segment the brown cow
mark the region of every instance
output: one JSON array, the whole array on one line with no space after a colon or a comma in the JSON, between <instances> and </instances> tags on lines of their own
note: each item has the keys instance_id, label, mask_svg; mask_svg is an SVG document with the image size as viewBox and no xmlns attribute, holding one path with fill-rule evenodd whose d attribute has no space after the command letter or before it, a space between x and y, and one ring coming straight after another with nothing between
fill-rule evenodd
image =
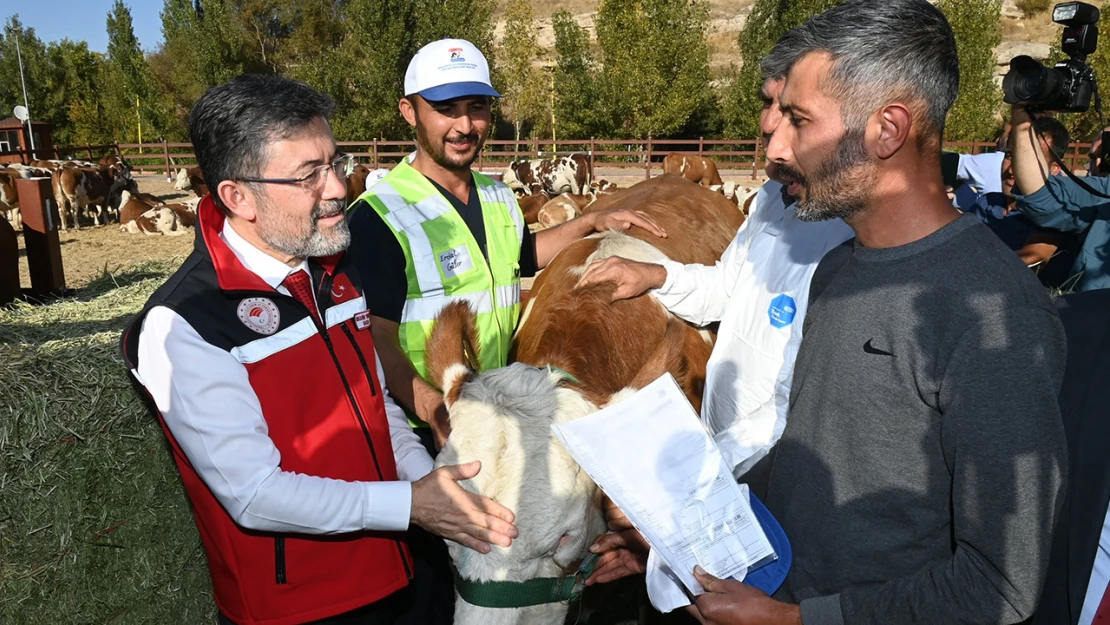
<instances>
[{"instance_id":1,"label":"brown cow","mask_svg":"<svg viewBox=\"0 0 1110 625\"><path fill-rule=\"evenodd\" d=\"M21 214L19 206L18 191L16 181L21 177L17 171L6 169L0 169L0 211L4 212L13 229L21 229Z\"/></svg>"},{"instance_id":2,"label":"brown cow","mask_svg":"<svg viewBox=\"0 0 1110 625\"><path fill-rule=\"evenodd\" d=\"M347 189L347 195L346 199L348 206L358 199L366 191L366 180L371 170L366 166L360 163L355 165L351 173L347 177L346 181Z\"/></svg>"},{"instance_id":3,"label":"brown cow","mask_svg":"<svg viewBox=\"0 0 1110 625\"><path fill-rule=\"evenodd\" d=\"M464 302L445 309L427 344L426 361L432 382L443 389L453 431L436 463L482 461L482 472L460 485L489 496L514 510L520 535L509 549L494 547L490 554L466 554L452 543L448 548L463 579L521 581L525 578L565 577L573 573L597 534L603 531L598 490L552 437L549 427L597 410L628 389L640 388L666 371L672 373L693 405L700 410L706 363L712 347L702 332L669 314L651 295L612 302L613 284L575 288L580 275L589 262L616 255L652 262L668 258L683 263L711 264L721 257L744 218L722 195L678 178L663 175L597 201L598 209L631 208L645 212L668 232L663 240L642 230L612 231L576 241L559 253L537 278L513 340L509 366L479 374L474 372L476 321ZM525 608L518 622L562 622L568 604L556 603ZM457 597L455 622L461 625L497 622L492 613Z\"/></svg>"},{"instance_id":4,"label":"brown cow","mask_svg":"<svg viewBox=\"0 0 1110 625\"><path fill-rule=\"evenodd\" d=\"M550 227L564 223L577 217L583 213L586 207L595 201L596 197L592 195L576 195L568 193L564 193L546 203L540 210L537 216L538 223L545 227Z\"/></svg>"},{"instance_id":5,"label":"brown cow","mask_svg":"<svg viewBox=\"0 0 1110 625\"><path fill-rule=\"evenodd\" d=\"M132 233L141 233L151 235L182 236L188 234L190 227L181 219L183 214L167 205L162 205L150 209L124 226L121 226L121 230ZM188 215L193 215L188 211L183 211Z\"/></svg>"},{"instance_id":6,"label":"brown cow","mask_svg":"<svg viewBox=\"0 0 1110 625\"><path fill-rule=\"evenodd\" d=\"M205 182L203 172L198 165L187 168L182 168L178 172L174 186L174 190L185 191L192 190L197 197L202 197L208 194L209 190Z\"/></svg>"},{"instance_id":7,"label":"brown cow","mask_svg":"<svg viewBox=\"0 0 1110 625\"><path fill-rule=\"evenodd\" d=\"M716 191L721 189L723 182L714 163L711 159L701 156L672 152L665 157L663 165L664 173L681 177Z\"/></svg>"},{"instance_id":8,"label":"brown cow","mask_svg":"<svg viewBox=\"0 0 1110 625\"><path fill-rule=\"evenodd\" d=\"M524 216L525 223L530 225L538 222L538 215L543 206L545 206L551 198L546 194L541 191L537 191L529 195L518 198L518 204Z\"/></svg>"},{"instance_id":9,"label":"brown cow","mask_svg":"<svg viewBox=\"0 0 1110 625\"><path fill-rule=\"evenodd\" d=\"M124 190L121 195L119 210L120 222L120 231L128 231L127 225L148 211L162 203L159 201L150 201L148 197L132 196L131 192ZM140 194L145 196L150 194Z\"/></svg>"},{"instance_id":10,"label":"brown cow","mask_svg":"<svg viewBox=\"0 0 1110 625\"><path fill-rule=\"evenodd\" d=\"M131 166L126 160L119 156L113 155L107 155L99 159L98 165L102 167L111 168L118 172L122 172L129 176L131 175L132 170Z\"/></svg>"},{"instance_id":11,"label":"brown cow","mask_svg":"<svg viewBox=\"0 0 1110 625\"><path fill-rule=\"evenodd\" d=\"M122 192L126 190L133 194L139 192L133 179L116 168L110 167L84 168L67 166L56 169L52 176L52 183L59 210L61 230L65 231L68 218L72 214L73 226L79 230L82 213L91 212L95 225L100 225L100 220L118 209Z\"/></svg>"}]
</instances>

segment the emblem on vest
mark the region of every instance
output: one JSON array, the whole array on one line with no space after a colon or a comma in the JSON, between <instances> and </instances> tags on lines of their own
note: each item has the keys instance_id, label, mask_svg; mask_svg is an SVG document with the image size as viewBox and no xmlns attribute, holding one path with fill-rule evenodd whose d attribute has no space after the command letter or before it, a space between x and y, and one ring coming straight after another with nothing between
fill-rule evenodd
<instances>
[{"instance_id":1,"label":"emblem on vest","mask_svg":"<svg viewBox=\"0 0 1110 625\"><path fill-rule=\"evenodd\" d=\"M277 331L280 321L279 311L275 303L267 298L248 298L241 301L237 309L238 318L245 326L258 333L265 335L271 335Z\"/></svg>"},{"instance_id":2,"label":"emblem on vest","mask_svg":"<svg viewBox=\"0 0 1110 625\"><path fill-rule=\"evenodd\" d=\"M355 314L353 319L357 330L365 330L371 326L371 315L369 310L365 310Z\"/></svg>"},{"instance_id":3,"label":"emblem on vest","mask_svg":"<svg viewBox=\"0 0 1110 625\"><path fill-rule=\"evenodd\" d=\"M455 277L469 271L475 267L465 244L461 245L450 250L438 253L438 260L443 274L445 278Z\"/></svg>"},{"instance_id":4,"label":"emblem on vest","mask_svg":"<svg viewBox=\"0 0 1110 625\"><path fill-rule=\"evenodd\" d=\"M781 294L772 300L768 312L771 325L776 328L783 328L791 324L795 317L797 310L797 305L795 301L791 296L785 294Z\"/></svg>"}]
</instances>

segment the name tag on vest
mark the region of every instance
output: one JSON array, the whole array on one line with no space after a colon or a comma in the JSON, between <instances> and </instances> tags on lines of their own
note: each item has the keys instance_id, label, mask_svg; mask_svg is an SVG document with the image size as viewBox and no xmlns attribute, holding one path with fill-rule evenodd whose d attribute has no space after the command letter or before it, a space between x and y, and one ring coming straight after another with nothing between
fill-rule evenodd
<instances>
[{"instance_id":1,"label":"name tag on vest","mask_svg":"<svg viewBox=\"0 0 1110 625\"><path fill-rule=\"evenodd\" d=\"M469 271L475 267L466 246L466 245L462 245L447 251L438 253L438 260L443 274L445 278L455 277Z\"/></svg>"},{"instance_id":2,"label":"name tag on vest","mask_svg":"<svg viewBox=\"0 0 1110 625\"><path fill-rule=\"evenodd\" d=\"M369 310L365 310L355 314L353 318L355 326L357 330L365 330L371 326L371 315Z\"/></svg>"}]
</instances>

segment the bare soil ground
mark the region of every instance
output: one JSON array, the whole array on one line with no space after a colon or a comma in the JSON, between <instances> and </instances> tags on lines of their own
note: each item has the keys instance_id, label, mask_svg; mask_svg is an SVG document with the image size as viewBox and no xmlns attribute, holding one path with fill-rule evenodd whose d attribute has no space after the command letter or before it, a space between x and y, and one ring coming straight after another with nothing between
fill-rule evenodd
<instances>
[{"instance_id":1,"label":"bare soil ground","mask_svg":"<svg viewBox=\"0 0 1110 625\"><path fill-rule=\"evenodd\" d=\"M106 273L113 273L144 261L165 260L177 257L183 260L192 248L193 236L155 236L120 232L118 224L113 223L105 226L84 227L79 231L72 228L59 236L67 288L80 289L96 278ZM136 176L140 191L153 194L166 201L186 200L194 196L192 194L173 190L173 185L160 176ZM23 245L23 237L19 236L21 284L25 289L31 286Z\"/></svg>"}]
</instances>

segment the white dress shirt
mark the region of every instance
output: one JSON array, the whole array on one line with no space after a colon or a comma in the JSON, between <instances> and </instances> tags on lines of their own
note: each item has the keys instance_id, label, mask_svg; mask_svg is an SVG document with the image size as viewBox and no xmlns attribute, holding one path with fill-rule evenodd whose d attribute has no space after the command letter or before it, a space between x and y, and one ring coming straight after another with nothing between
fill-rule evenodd
<instances>
[{"instance_id":1,"label":"white dress shirt","mask_svg":"<svg viewBox=\"0 0 1110 625\"><path fill-rule=\"evenodd\" d=\"M1110 506L1108 506L1089 582L1077 625L1092 625L1095 614L1110 583Z\"/></svg>"},{"instance_id":2,"label":"white dress shirt","mask_svg":"<svg viewBox=\"0 0 1110 625\"><path fill-rule=\"evenodd\" d=\"M261 531L328 534L367 530L401 531L408 528L411 510L412 482L431 472L433 462L386 389L380 361L375 357L400 482L352 482L282 471L280 454L268 434L268 426L244 366L228 352L206 342L181 316L166 307L153 307L146 316L140 331L138 377L150 394L178 445L199 475L231 517L242 527ZM289 274L307 268L307 261L293 268L254 247L226 223L220 235L244 266L282 294L290 294L281 284Z\"/></svg>"},{"instance_id":3,"label":"white dress shirt","mask_svg":"<svg viewBox=\"0 0 1110 625\"><path fill-rule=\"evenodd\" d=\"M803 322L808 303L810 281L819 261L833 248L855 235L841 219L812 223L799 220L793 208L784 206L781 184L770 180L761 188L747 218L720 260L712 266L663 261L668 276L663 286L652 293L672 313L700 327L720 320L719 334L707 365L702 417L737 477L761 459L780 437L785 426L794 363L801 340Z\"/></svg>"}]
</instances>

